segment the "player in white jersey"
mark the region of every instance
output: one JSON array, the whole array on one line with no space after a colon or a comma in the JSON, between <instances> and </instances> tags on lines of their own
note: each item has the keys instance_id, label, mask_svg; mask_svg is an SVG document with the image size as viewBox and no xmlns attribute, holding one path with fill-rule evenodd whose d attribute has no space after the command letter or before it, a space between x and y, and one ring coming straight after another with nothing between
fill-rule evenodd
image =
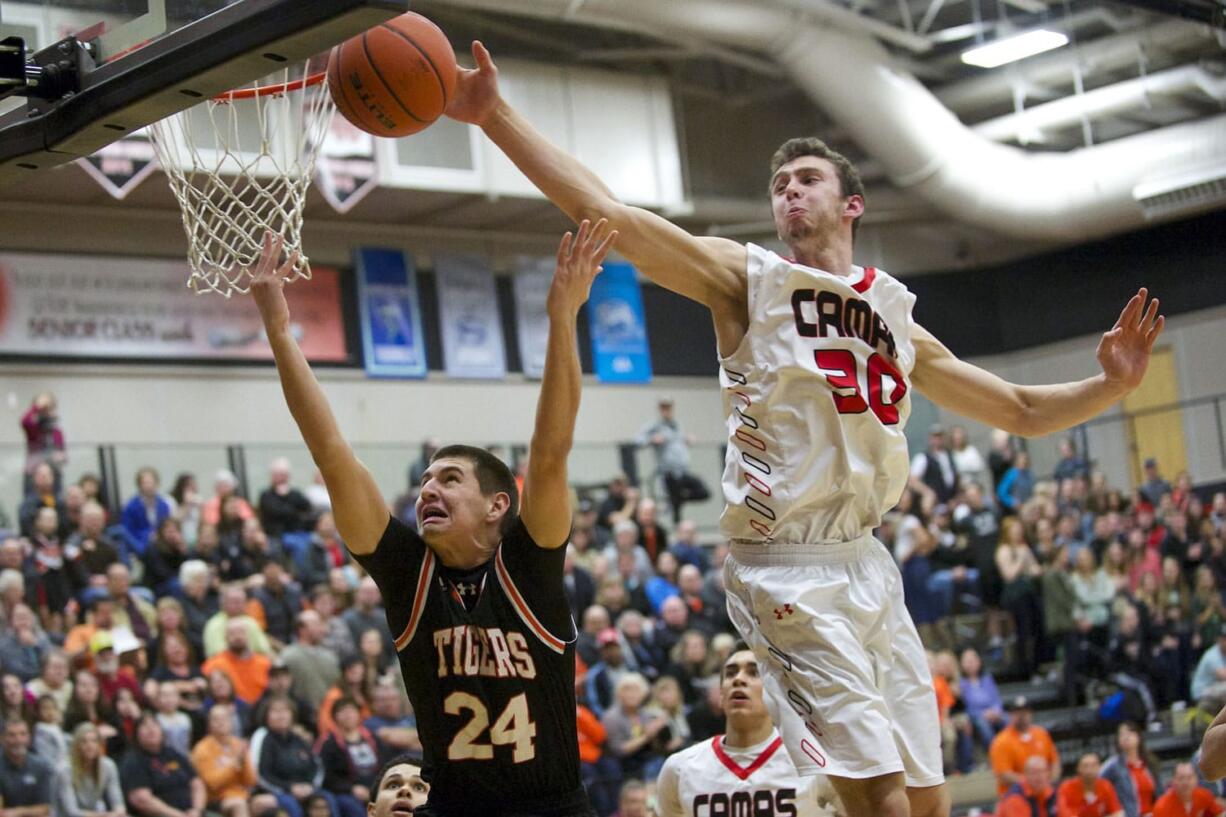
<instances>
[{"instance_id":1,"label":"player in white jersey","mask_svg":"<svg viewBox=\"0 0 1226 817\"><path fill-rule=\"evenodd\" d=\"M759 817L833 817L838 813L826 801L831 795L824 776L800 776L782 744L783 739L775 728L764 699L763 682L754 653L741 643L726 659L720 676L722 708L726 714L726 732L668 757L657 779L657 817L714 817L740 815Z\"/></svg>"},{"instance_id":2,"label":"player in white jersey","mask_svg":"<svg viewBox=\"0 0 1226 817\"><path fill-rule=\"evenodd\" d=\"M769 194L779 238L789 247L790 258L721 238L692 236L654 213L622 204L596 175L542 136L499 95L496 68L486 49L474 42L475 70L460 69L447 114L480 128L546 196L574 220L607 218L621 235L615 248L653 281L709 307L719 349L730 442L724 484L728 506L721 525L733 548L726 569L730 613L765 669L768 693L780 704L783 741L801 774L827 773L851 817L947 816L950 803L942 776L938 721L932 682L915 628L905 610L899 570L871 533L902 492L909 468L903 429L913 387L942 407L1015 434L1038 437L1086 421L1139 385L1163 322L1144 288L1131 299L1096 351L1102 372L1082 381L1046 386L1018 386L958 359L912 318L913 295L884 272L852 264L854 226L865 210L863 187L852 164L817 139L790 139L770 161Z\"/></svg>"}]
</instances>

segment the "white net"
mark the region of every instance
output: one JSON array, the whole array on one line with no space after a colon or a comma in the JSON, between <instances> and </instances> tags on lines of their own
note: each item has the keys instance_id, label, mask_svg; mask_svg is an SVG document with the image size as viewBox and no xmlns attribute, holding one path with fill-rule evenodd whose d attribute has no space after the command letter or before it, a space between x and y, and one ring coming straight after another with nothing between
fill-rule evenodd
<instances>
[{"instance_id":1,"label":"white net","mask_svg":"<svg viewBox=\"0 0 1226 817\"><path fill-rule=\"evenodd\" d=\"M264 231L270 230L283 236L286 255L300 253L289 280L310 277L309 259L302 251L303 212L319 149L335 109L317 59L304 65L285 69L247 88L232 92L162 120L149 128L153 144L180 207L189 245L188 259L191 270L187 285L198 293L213 292L226 296L249 291L252 270L261 253Z\"/></svg>"}]
</instances>

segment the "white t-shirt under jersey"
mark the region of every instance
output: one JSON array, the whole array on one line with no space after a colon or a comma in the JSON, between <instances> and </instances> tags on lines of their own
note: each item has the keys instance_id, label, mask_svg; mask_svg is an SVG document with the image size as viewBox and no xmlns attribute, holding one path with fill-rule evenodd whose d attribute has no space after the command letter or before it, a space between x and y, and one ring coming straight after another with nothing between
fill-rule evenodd
<instances>
[{"instance_id":1,"label":"white t-shirt under jersey","mask_svg":"<svg viewBox=\"0 0 1226 817\"><path fill-rule=\"evenodd\" d=\"M775 729L767 740L754 746L739 748L724 746L722 735L695 745L667 758L657 780L658 817L717 817L735 815L753 815L757 817L819 817L835 813L819 806L816 788L825 780L820 776L800 777L782 743L782 739Z\"/></svg>"},{"instance_id":2,"label":"white t-shirt under jersey","mask_svg":"<svg viewBox=\"0 0 1226 817\"><path fill-rule=\"evenodd\" d=\"M801 544L851 541L878 527L882 514L897 503L909 475L909 457L903 429L911 407L909 377L915 362L912 309L915 298L903 284L880 270L856 267L850 276L838 276L793 262L751 243L748 248L747 282L749 329L739 347L721 361L720 377L729 439L723 481L726 508L720 522L723 535L734 542Z\"/></svg>"}]
</instances>

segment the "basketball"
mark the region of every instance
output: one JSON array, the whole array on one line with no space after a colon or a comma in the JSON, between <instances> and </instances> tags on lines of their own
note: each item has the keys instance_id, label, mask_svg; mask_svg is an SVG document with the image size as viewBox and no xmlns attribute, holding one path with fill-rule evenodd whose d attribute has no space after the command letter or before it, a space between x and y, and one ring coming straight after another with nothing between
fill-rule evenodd
<instances>
[{"instance_id":1,"label":"basketball","mask_svg":"<svg viewBox=\"0 0 1226 817\"><path fill-rule=\"evenodd\" d=\"M357 128L379 137L403 137L423 130L441 116L454 89L456 74L456 61L453 49L441 29L425 17L409 12L352 38L333 49L329 59L327 77L330 92L339 112Z\"/></svg>"}]
</instances>

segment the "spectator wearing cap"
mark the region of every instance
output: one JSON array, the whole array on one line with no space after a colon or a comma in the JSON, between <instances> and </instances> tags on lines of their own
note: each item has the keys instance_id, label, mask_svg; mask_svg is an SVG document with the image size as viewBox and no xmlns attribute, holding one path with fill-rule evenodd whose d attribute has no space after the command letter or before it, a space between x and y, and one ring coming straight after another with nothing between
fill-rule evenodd
<instances>
[{"instance_id":1,"label":"spectator wearing cap","mask_svg":"<svg viewBox=\"0 0 1226 817\"><path fill-rule=\"evenodd\" d=\"M234 511L239 519L245 521L256 517L255 512L247 501L240 496L236 496L238 484L238 480L234 473L226 469L220 469L214 477L214 495L202 504L201 511L201 524L216 526L221 522L221 508L226 499L235 495L237 502Z\"/></svg>"},{"instance_id":2,"label":"spectator wearing cap","mask_svg":"<svg viewBox=\"0 0 1226 817\"><path fill-rule=\"evenodd\" d=\"M1026 762L1029 758L1038 757L1044 760L1046 769L1060 769L1060 759L1053 740L1047 730L1032 722L1032 713L1026 698L1019 696L1012 701L1009 707L1011 722L993 740L989 748L989 756L991 767L997 778L998 792L1003 794L1011 787L1021 783Z\"/></svg>"},{"instance_id":3,"label":"spectator wearing cap","mask_svg":"<svg viewBox=\"0 0 1226 817\"><path fill-rule=\"evenodd\" d=\"M89 647L93 660L94 669L93 673L99 684L101 700L108 706L114 706L120 690L128 690L136 701L142 705L148 702L139 683L130 669L121 667L120 656L143 648L141 642L133 636L130 630L119 628L111 630L101 630L91 637Z\"/></svg>"},{"instance_id":4,"label":"spectator wearing cap","mask_svg":"<svg viewBox=\"0 0 1226 817\"><path fill-rule=\"evenodd\" d=\"M674 416L674 405L672 397L660 397L657 405L658 417L646 425L635 440L639 446L651 446L656 456L657 470L664 482L675 525L681 520L683 507L686 503L705 501L710 495L705 483L690 471L690 447L693 443L693 438L683 432Z\"/></svg>"},{"instance_id":5,"label":"spectator wearing cap","mask_svg":"<svg viewBox=\"0 0 1226 817\"><path fill-rule=\"evenodd\" d=\"M1198 785L1198 777L1192 763L1185 762L1178 764L1175 768L1170 789L1154 803L1153 817L1214 817L1223 813L1224 809L1215 799L1212 791Z\"/></svg>"},{"instance_id":6,"label":"spectator wearing cap","mask_svg":"<svg viewBox=\"0 0 1226 817\"><path fill-rule=\"evenodd\" d=\"M946 432L943 426L935 423L929 430L927 451L917 453L912 460L909 485L926 500L925 505L929 507L938 504L947 504L957 495L959 487L959 476L953 458L948 448Z\"/></svg>"},{"instance_id":7,"label":"spectator wearing cap","mask_svg":"<svg viewBox=\"0 0 1226 817\"><path fill-rule=\"evenodd\" d=\"M1030 756L1024 761L1022 770L1018 780L1003 793L995 813L997 817L1036 817L1036 815L1049 815L1053 814L1054 796L1050 781L1052 768L1043 756Z\"/></svg>"},{"instance_id":8,"label":"spectator wearing cap","mask_svg":"<svg viewBox=\"0 0 1226 817\"><path fill-rule=\"evenodd\" d=\"M50 813L54 768L46 761L29 752L31 742L30 727L23 719L13 718L6 721L3 726L3 751L0 755L0 800L5 814L15 817L47 817Z\"/></svg>"},{"instance_id":9,"label":"spectator wearing cap","mask_svg":"<svg viewBox=\"0 0 1226 817\"><path fill-rule=\"evenodd\" d=\"M135 479L137 493L125 504L120 517L120 523L135 543L139 551L139 555L143 555L151 538L163 521L172 515L172 507L169 500L159 492L160 478L156 468L145 466L138 470Z\"/></svg>"},{"instance_id":10,"label":"spectator wearing cap","mask_svg":"<svg viewBox=\"0 0 1226 817\"><path fill-rule=\"evenodd\" d=\"M268 684L268 678L271 661L268 656L254 651L250 645L246 623L239 618L227 622L225 630L226 648L207 660L201 668L206 677L216 669L220 669L227 673L234 684L236 696L249 704L254 704L263 694Z\"/></svg>"},{"instance_id":11,"label":"spectator wearing cap","mask_svg":"<svg viewBox=\"0 0 1226 817\"><path fill-rule=\"evenodd\" d=\"M340 675L340 666L337 656L321 645L326 632L324 622L317 612L309 610L297 614L297 640L282 652L278 660L289 669L292 680L291 690L295 696L307 702L314 710L318 709L331 686L336 683Z\"/></svg>"},{"instance_id":12,"label":"spectator wearing cap","mask_svg":"<svg viewBox=\"0 0 1226 817\"><path fill-rule=\"evenodd\" d=\"M84 666L92 666L93 654L90 650L91 641L97 632L109 632L115 625L114 620L115 602L103 588L92 588L84 593L83 604L87 609L86 620L70 629L65 639L64 650L72 661Z\"/></svg>"},{"instance_id":13,"label":"spectator wearing cap","mask_svg":"<svg viewBox=\"0 0 1226 817\"><path fill-rule=\"evenodd\" d=\"M1172 485L1161 476L1156 458L1148 457L1143 464L1145 481L1137 489L1139 494L1154 508L1159 507L1162 497L1172 491Z\"/></svg>"},{"instance_id":14,"label":"spectator wearing cap","mask_svg":"<svg viewBox=\"0 0 1226 817\"><path fill-rule=\"evenodd\" d=\"M626 664L625 657L618 631L610 626L598 633L597 640L600 660L588 669L586 684L586 697L587 705L598 718L602 718L604 714L614 702L614 694L618 681L631 671Z\"/></svg>"},{"instance_id":15,"label":"spectator wearing cap","mask_svg":"<svg viewBox=\"0 0 1226 817\"><path fill-rule=\"evenodd\" d=\"M1060 784L1057 790L1057 817L1123 817L1124 812L1113 785L1100 777L1101 765L1098 755L1089 751L1078 759L1076 776Z\"/></svg>"}]
</instances>

